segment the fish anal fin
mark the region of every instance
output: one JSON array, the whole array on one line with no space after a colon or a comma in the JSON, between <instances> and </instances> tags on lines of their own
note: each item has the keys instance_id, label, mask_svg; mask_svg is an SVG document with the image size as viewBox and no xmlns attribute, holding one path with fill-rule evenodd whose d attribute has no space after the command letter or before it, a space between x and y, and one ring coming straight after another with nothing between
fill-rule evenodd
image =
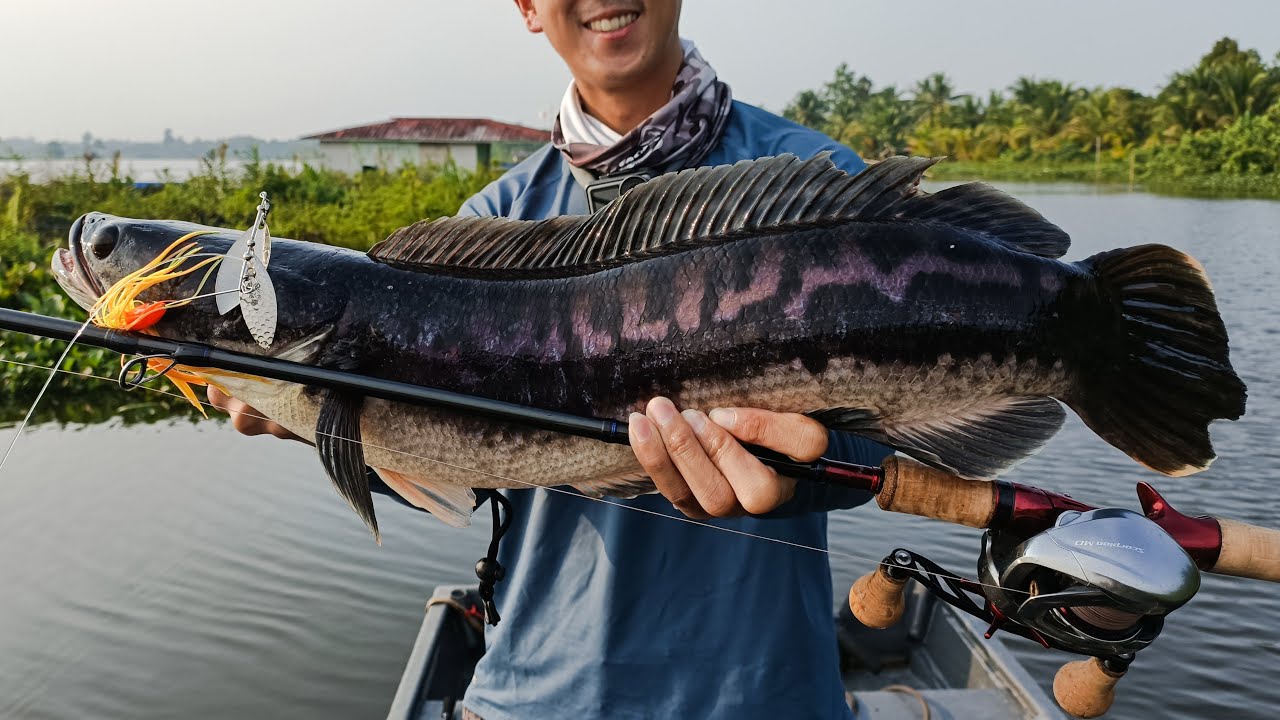
<instances>
[{"instance_id":1,"label":"fish anal fin","mask_svg":"<svg viewBox=\"0 0 1280 720\"><path fill-rule=\"evenodd\" d=\"M471 517L476 504L476 497L473 489L463 486L437 482L426 478L411 476L385 468L374 467L374 470L387 485L412 505L428 512L446 524L455 527L468 527L471 523Z\"/></svg>"},{"instance_id":2,"label":"fish anal fin","mask_svg":"<svg viewBox=\"0 0 1280 720\"><path fill-rule=\"evenodd\" d=\"M380 545L380 536L365 464L359 420L363 399L358 395L327 389L321 391L321 405L316 430L316 446L322 463L335 489L357 514L370 530Z\"/></svg>"},{"instance_id":3,"label":"fish anal fin","mask_svg":"<svg viewBox=\"0 0 1280 720\"><path fill-rule=\"evenodd\" d=\"M864 436L883 443L929 465L972 479L993 479L1035 452L1060 429L1065 419L1065 411L1055 399L1042 396L1015 396L989 399L952 413L917 421L897 421L882 416L875 410L856 408L833 408L809 413L829 428Z\"/></svg>"}]
</instances>

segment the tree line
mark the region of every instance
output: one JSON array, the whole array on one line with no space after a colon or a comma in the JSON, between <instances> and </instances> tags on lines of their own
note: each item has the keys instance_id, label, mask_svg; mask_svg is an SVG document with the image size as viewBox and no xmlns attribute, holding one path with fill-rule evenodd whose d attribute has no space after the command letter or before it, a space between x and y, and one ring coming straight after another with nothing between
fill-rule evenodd
<instances>
[{"instance_id":1,"label":"tree line","mask_svg":"<svg viewBox=\"0 0 1280 720\"><path fill-rule=\"evenodd\" d=\"M1232 38L1223 38L1193 67L1173 74L1167 84L1152 96L1124 87L1083 88L1059 80L1022 77L1004 91L991 91L985 98L958 92L946 74L934 73L905 91L893 85L877 88L871 79L842 64L825 86L800 92L783 112L787 118L822 131L871 159L897 154L944 156L971 164L1034 162L1051 164L1127 162L1147 178L1200 177L1219 174L1260 178L1280 172L1280 54L1267 63L1256 50L1242 48Z\"/></svg>"}]
</instances>

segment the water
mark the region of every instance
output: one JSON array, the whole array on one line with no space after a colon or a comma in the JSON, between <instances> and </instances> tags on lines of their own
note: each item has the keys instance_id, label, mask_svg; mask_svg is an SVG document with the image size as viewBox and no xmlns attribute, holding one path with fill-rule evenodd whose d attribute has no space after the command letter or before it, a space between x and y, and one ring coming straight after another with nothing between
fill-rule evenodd
<instances>
[{"instance_id":1,"label":"water","mask_svg":"<svg viewBox=\"0 0 1280 720\"><path fill-rule=\"evenodd\" d=\"M120 177L129 177L136 182L179 182L205 171L207 166L204 160L196 158L158 159L127 159L120 160L119 171ZM38 183L75 174L83 175L86 171L86 163L82 158L72 159L36 159L24 160L0 159L0 178L22 172L29 175L32 181ZM111 177L112 160L99 158L93 161L89 166L95 178L102 179ZM227 159L226 168L229 172L236 173L244 167L246 162L239 159ZM269 160L273 164L296 170L300 168L300 163L289 160Z\"/></svg>"},{"instance_id":2,"label":"water","mask_svg":"<svg viewBox=\"0 0 1280 720\"><path fill-rule=\"evenodd\" d=\"M477 516L477 528L455 530L380 498L377 503L385 543L380 549L329 487L312 448L267 438L244 438L213 421L142 426L40 427L28 432L0 475L0 718L375 718L385 714L417 630L426 597L437 583L474 582L471 567L487 545L487 512ZM1118 246L1162 241L1196 255L1213 278L1233 342L1232 359L1250 388L1248 415L1240 421L1213 427L1220 458L1210 471L1184 480L1157 478L1099 440L1074 419L1042 453L1016 470L1011 479L1074 494L1090 503L1137 507L1133 483L1152 480L1177 508L1280 528L1280 388L1276 385L1280 321L1270 304L1280 266L1280 202L1178 199L1065 186L1008 186L1074 235L1073 259ZM1142 653L1120 687L1113 718L1272 718L1279 707L1280 588L1265 583L1206 575L1200 595L1172 616L1157 644ZM973 572L978 532L865 508L832 516L831 547L869 559L832 558L838 594L896 545L906 545L957 571ZM1008 643L1046 688L1065 657L1012 638Z\"/></svg>"}]
</instances>

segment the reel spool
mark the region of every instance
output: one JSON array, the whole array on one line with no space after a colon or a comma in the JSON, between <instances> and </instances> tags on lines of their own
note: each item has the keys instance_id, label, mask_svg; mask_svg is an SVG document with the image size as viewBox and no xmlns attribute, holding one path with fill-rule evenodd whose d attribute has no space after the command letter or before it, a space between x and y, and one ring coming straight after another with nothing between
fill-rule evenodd
<instances>
[{"instance_id":1,"label":"reel spool","mask_svg":"<svg viewBox=\"0 0 1280 720\"><path fill-rule=\"evenodd\" d=\"M1162 630L1165 616L1191 599L1199 589L1200 573L1194 561L1161 527L1140 514L1125 508L1062 512L1051 528L1029 538L991 530L983 535L977 582L960 577L909 550L899 549L887 556L880 567L854 584L850 594L851 608L858 619L870 627L888 627L900 617L906 578L914 578L947 603L989 623L987 638L1000 629L1037 641L1042 645L1093 657L1064 665L1055 678L1054 695L1062 709L1079 717L1098 717L1112 705L1115 687L1138 651L1150 645Z\"/></svg>"}]
</instances>

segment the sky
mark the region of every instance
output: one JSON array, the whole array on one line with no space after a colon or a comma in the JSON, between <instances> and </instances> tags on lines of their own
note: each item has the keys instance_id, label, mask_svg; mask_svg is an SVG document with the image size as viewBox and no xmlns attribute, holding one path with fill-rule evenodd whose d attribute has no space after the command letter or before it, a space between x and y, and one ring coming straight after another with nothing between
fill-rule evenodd
<instances>
[{"instance_id":1,"label":"sky","mask_svg":"<svg viewBox=\"0 0 1280 720\"><path fill-rule=\"evenodd\" d=\"M543 37L526 32L511 0L212 0L0 0L0 137L78 140L86 130L103 139L159 140L167 127L188 140L246 134L282 140L402 116L486 117L548 128L570 77ZM734 97L779 112L799 90L821 86L841 61L877 82L906 88L933 71L946 71L960 91L980 93L1009 86L1020 75L1060 79L1082 86L1121 85L1152 93L1176 70L1188 67L1226 34L1271 60L1280 49L1280 0L1077 0L1068 4L1028 0L685 0L681 28L733 89Z\"/></svg>"}]
</instances>

